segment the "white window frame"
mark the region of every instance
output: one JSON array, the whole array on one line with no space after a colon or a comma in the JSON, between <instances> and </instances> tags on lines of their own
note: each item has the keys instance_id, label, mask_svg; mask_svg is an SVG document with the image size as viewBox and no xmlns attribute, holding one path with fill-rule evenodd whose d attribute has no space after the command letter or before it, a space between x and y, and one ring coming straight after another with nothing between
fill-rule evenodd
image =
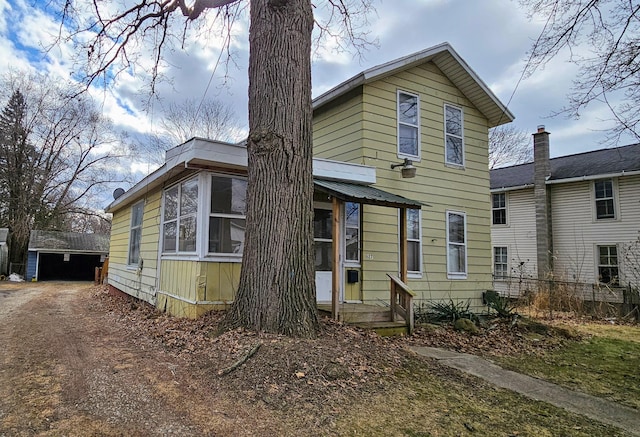
<instances>
[{"instance_id":1,"label":"white window frame","mask_svg":"<svg viewBox=\"0 0 640 437\"><path fill-rule=\"evenodd\" d=\"M238 175L230 175L215 173L206 173L206 177L207 181L206 186L207 187L205 195L207 199L205 212L206 218L206 232L203 233L205 238L204 249L208 258L222 259L237 262L241 261L243 249L242 251L236 253L226 252L209 252L210 228L210 219L211 217L226 219L244 219L246 224L246 210L245 214L225 213L211 212L212 207L211 200L211 196L213 188L212 179L214 177L243 180L246 181L246 177ZM246 208L246 193L245 195L245 210Z\"/></svg>"},{"instance_id":2,"label":"white window frame","mask_svg":"<svg viewBox=\"0 0 640 437\"><path fill-rule=\"evenodd\" d=\"M493 272L494 280L499 281L504 281L508 280L510 275L509 262L509 250L508 246L494 246L492 249L492 256ZM496 249L504 250L504 253L500 254L500 256L505 256L506 258L503 262L502 258L498 263ZM505 266L504 270L504 274L498 275L498 265Z\"/></svg>"},{"instance_id":3,"label":"white window frame","mask_svg":"<svg viewBox=\"0 0 640 437\"><path fill-rule=\"evenodd\" d=\"M421 158L421 125L420 98L418 94L413 93L402 90L397 90L397 97L396 101L397 113L397 154L398 158L408 158L419 162ZM416 99L416 111L417 117L416 124L401 121L400 97L402 94ZM401 126L405 126L416 129L416 154L409 154L401 151L400 147L401 131Z\"/></svg>"},{"instance_id":4,"label":"white window frame","mask_svg":"<svg viewBox=\"0 0 640 437\"><path fill-rule=\"evenodd\" d=\"M447 270L447 275L449 279L466 279L468 275L468 261L467 226L466 213L461 211L446 210L446 239L447 243L446 248ZM450 215L455 215L462 216L464 229L464 236L463 234L464 242L462 243L450 241L449 237L450 219ZM449 252L450 246L463 247L464 249L464 271L452 271L451 267Z\"/></svg>"},{"instance_id":5,"label":"white window frame","mask_svg":"<svg viewBox=\"0 0 640 437\"><path fill-rule=\"evenodd\" d=\"M345 202L344 207L344 244L345 264L351 267L360 266L361 258L361 231L362 209L362 204L355 202ZM356 229L357 233L357 259L348 259L347 242L347 229ZM356 224L348 224L347 209L348 204L353 204L358 206L358 219Z\"/></svg>"},{"instance_id":6,"label":"white window frame","mask_svg":"<svg viewBox=\"0 0 640 437\"><path fill-rule=\"evenodd\" d=\"M595 221L608 221L617 220L618 216L617 193L616 194L617 188L616 180L612 178L606 178L602 179L594 180L592 184L593 202L594 214L593 216ZM603 201L607 201L610 200L612 205L613 211L613 217L598 217L598 202ZM609 182L611 185L611 196L598 198L597 195L596 184L600 182Z\"/></svg>"},{"instance_id":7,"label":"white window frame","mask_svg":"<svg viewBox=\"0 0 640 437\"><path fill-rule=\"evenodd\" d=\"M416 211L418 215L418 239L412 238L409 237L409 228L407 222L407 275L411 278L422 278L423 272L422 273L423 259L422 230L422 211L419 209L412 209L406 208L406 218L408 223L410 211ZM409 261L409 252L408 247L409 243L418 243L418 256L417 263L420 270L409 270L409 265L411 264ZM400 226L400 215L398 211L398 222ZM399 250L401 245L399 240ZM402 254L398 253L400 259L401 255Z\"/></svg>"},{"instance_id":8,"label":"white window frame","mask_svg":"<svg viewBox=\"0 0 640 437\"><path fill-rule=\"evenodd\" d=\"M200 245L202 225L198 226L198 222L202 222L201 214L202 196L202 184L199 175L182 180L168 187L163 190L161 238L162 252L163 255L197 255ZM189 218L194 218L196 227L195 232L195 247L193 251L180 251L180 226L182 221ZM194 213L182 214L182 210L181 201L183 184L195 181L198 190L196 210ZM166 203L166 193L176 187L178 191L177 196L177 206L176 217L166 221L165 213ZM166 251L165 246L165 225L174 221L176 225L175 250Z\"/></svg>"},{"instance_id":9,"label":"white window frame","mask_svg":"<svg viewBox=\"0 0 640 437\"><path fill-rule=\"evenodd\" d=\"M491 222L492 226L508 226L509 221L508 220L508 194L505 192L499 192L497 193L491 193ZM504 223L495 223L495 217L494 212L499 210L504 210ZM504 200L504 206L496 208L494 202L494 196L503 196Z\"/></svg>"},{"instance_id":10,"label":"white window frame","mask_svg":"<svg viewBox=\"0 0 640 437\"><path fill-rule=\"evenodd\" d=\"M444 134L444 151L445 163L448 165L458 167L465 167L465 154L464 131L464 112L462 107L456 106L451 104L445 103L443 111L444 113L444 124L443 128ZM460 128L461 132L460 135L453 133L447 132L447 109L450 108L460 111ZM448 161L448 137L459 139L461 142L461 163Z\"/></svg>"},{"instance_id":11,"label":"white window frame","mask_svg":"<svg viewBox=\"0 0 640 437\"><path fill-rule=\"evenodd\" d=\"M136 266L139 264L141 256L141 241L144 217L144 199L143 201L138 202L131 206L131 219L130 224L129 239L127 261L128 266ZM132 257L132 245L134 242L134 237L137 241L138 251L138 259L133 261ZM140 212L139 217L140 221L138 224L134 223L135 213L135 209L140 208ZM133 235L135 230L139 231L137 234L137 238Z\"/></svg>"},{"instance_id":12,"label":"white window frame","mask_svg":"<svg viewBox=\"0 0 640 437\"><path fill-rule=\"evenodd\" d=\"M616 286L620 284L620 275L621 271L620 264L620 252L619 248L617 244L596 244L595 249L596 266L595 275L596 282L609 285ZM616 251L616 264L602 264L600 261L600 248L611 248L613 247ZM604 282L600 281L600 267L607 268L611 268L615 267L618 271L617 280L609 282ZM610 250L608 256L610 258Z\"/></svg>"}]
</instances>

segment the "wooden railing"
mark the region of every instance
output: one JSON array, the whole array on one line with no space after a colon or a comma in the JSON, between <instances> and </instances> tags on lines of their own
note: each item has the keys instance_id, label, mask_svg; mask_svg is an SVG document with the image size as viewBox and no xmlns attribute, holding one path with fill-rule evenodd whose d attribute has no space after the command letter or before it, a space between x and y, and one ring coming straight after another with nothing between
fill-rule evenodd
<instances>
[{"instance_id":1,"label":"wooden railing","mask_svg":"<svg viewBox=\"0 0 640 437\"><path fill-rule=\"evenodd\" d=\"M414 332L414 317L413 300L415 294L404 282L394 275L386 274L390 279L390 293L391 315L391 320L396 322L400 316L405 320L410 335Z\"/></svg>"}]
</instances>

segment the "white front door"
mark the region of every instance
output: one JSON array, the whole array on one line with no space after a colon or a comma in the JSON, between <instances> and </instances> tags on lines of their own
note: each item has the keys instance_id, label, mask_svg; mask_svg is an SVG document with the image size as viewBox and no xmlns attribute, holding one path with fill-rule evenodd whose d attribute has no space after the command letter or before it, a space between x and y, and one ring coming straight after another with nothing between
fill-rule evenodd
<instances>
[{"instance_id":1,"label":"white front door","mask_svg":"<svg viewBox=\"0 0 640 437\"><path fill-rule=\"evenodd\" d=\"M332 244L333 232L333 216L330 204L324 205L315 204L314 212L314 234L315 256L315 274L317 302L331 302L332 294L332 276L333 254Z\"/></svg>"}]
</instances>

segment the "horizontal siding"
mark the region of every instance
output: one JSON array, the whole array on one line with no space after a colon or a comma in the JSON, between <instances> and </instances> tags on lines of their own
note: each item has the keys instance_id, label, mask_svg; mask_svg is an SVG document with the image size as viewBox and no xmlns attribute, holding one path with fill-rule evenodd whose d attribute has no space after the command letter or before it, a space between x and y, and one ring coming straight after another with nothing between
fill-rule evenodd
<instances>
[{"instance_id":1,"label":"horizontal siding","mask_svg":"<svg viewBox=\"0 0 640 437\"><path fill-rule=\"evenodd\" d=\"M339 161L360 163L362 159L362 98L361 94L356 94L340 99L340 105L329 108L325 108L321 111L315 111L313 119L313 151L314 157L337 160Z\"/></svg>"}]
</instances>

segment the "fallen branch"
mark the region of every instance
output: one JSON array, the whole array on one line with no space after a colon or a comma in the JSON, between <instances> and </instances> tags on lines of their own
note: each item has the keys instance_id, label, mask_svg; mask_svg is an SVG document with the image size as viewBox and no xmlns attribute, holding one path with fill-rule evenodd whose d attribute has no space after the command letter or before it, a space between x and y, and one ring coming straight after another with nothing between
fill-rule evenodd
<instances>
[{"instance_id":1,"label":"fallen branch","mask_svg":"<svg viewBox=\"0 0 640 437\"><path fill-rule=\"evenodd\" d=\"M236 369L244 363L255 354L260 347L262 343L258 342L253 346L242 356L230 366L225 368L218 371L218 376L222 376L230 373Z\"/></svg>"}]
</instances>

